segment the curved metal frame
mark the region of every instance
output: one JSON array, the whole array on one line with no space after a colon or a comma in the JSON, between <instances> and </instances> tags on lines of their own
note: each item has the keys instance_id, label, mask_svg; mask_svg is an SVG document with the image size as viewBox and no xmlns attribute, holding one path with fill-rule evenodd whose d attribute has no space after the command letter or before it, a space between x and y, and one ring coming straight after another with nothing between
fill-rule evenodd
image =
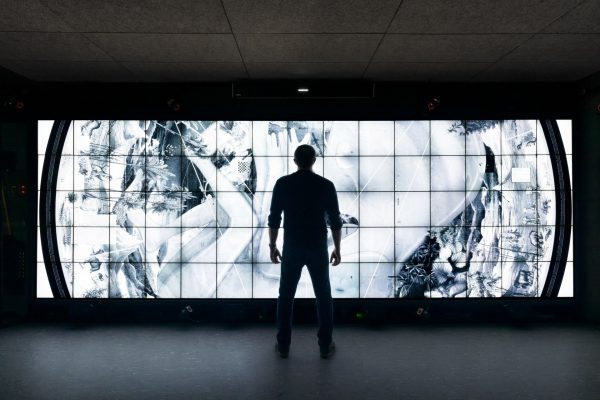
<instances>
[{"instance_id":1,"label":"curved metal frame","mask_svg":"<svg viewBox=\"0 0 600 400\"><path fill-rule=\"evenodd\" d=\"M71 298L63 273L62 265L58 251L55 223L55 216L56 186L63 147L71 121L67 120L61 120L54 123L46 151L42 173L42 177L40 191L40 207L39 211L41 244L46 269L52 293L55 298Z\"/></svg>"},{"instance_id":2,"label":"curved metal frame","mask_svg":"<svg viewBox=\"0 0 600 400\"><path fill-rule=\"evenodd\" d=\"M549 149L550 157L554 172L555 195L556 213L555 234L552 254L548 274L540 297L557 297L559 292L567 261L571 231L571 211L572 207L571 190L567 160L559 129L555 120L540 120Z\"/></svg>"}]
</instances>

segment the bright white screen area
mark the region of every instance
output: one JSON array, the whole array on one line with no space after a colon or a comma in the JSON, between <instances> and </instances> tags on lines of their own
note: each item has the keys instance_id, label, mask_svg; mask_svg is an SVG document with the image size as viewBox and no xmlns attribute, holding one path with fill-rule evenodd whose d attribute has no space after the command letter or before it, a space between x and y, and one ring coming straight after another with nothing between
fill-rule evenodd
<instances>
[{"instance_id":1,"label":"bright white screen area","mask_svg":"<svg viewBox=\"0 0 600 400\"><path fill-rule=\"evenodd\" d=\"M540 123L536 120L426 121L70 121L57 168L54 220L46 223L54 227L61 267L70 296L80 298L277 298L281 265L269 262L267 219L273 186L278 177L295 172L293 153L298 144L312 144L319 155L313 171L334 182L343 218L342 263L329 269L334 298L378 298L539 297L547 279L556 231L556 192L552 162ZM39 121L39 160L40 182L54 121ZM38 234L38 297L52 297L47 275ZM559 296L573 296L573 262L571 250ZM571 121L558 121L567 159L571 166ZM296 297L314 297L309 275L304 268Z\"/></svg>"}]
</instances>

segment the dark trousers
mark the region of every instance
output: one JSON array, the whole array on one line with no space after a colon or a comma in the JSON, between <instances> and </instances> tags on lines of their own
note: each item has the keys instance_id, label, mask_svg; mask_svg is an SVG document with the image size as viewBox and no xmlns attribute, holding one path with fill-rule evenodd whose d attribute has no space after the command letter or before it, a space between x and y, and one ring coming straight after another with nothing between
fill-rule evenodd
<instances>
[{"instance_id":1,"label":"dark trousers","mask_svg":"<svg viewBox=\"0 0 600 400\"><path fill-rule=\"evenodd\" d=\"M293 303L295 294L303 266L306 265L309 272L315 293L319 326L317 335L319 346L326 346L332 341L333 319L333 305L330 286L328 250L326 245L318 246L304 246L284 242L281 266L281 275L277 308L277 340L281 347L288 347L291 342Z\"/></svg>"}]
</instances>

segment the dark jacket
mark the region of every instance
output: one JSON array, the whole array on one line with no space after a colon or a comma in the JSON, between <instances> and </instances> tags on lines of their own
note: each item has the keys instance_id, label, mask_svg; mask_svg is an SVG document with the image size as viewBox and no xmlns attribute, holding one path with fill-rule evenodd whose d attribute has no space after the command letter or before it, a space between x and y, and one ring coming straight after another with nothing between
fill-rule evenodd
<instances>
[{"instance_id":1,"label":"dark jacket","mask_svg":"<svg viewBox=\"0 0 600 400\"><path fill-rule=\"evenodd\" d=\"M308 170L299 170L292 174L279 178L274 186L268 223L269 228L279 228L281 223L281 213L284 212L284 241L287 245L292 244L296 245L313 246L326 245L327 239L327 224L334 230L341 229L342 225L336 190L333 183L327 179Z\"/></svg>"}]
</instances>

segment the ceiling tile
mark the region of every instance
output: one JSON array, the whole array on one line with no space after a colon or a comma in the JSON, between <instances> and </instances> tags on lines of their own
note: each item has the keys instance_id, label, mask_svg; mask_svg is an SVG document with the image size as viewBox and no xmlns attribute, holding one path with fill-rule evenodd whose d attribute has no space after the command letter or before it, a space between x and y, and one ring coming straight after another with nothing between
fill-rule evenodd
<instances>
[{"instance_id":1,"label":"ceiling tile","mask_svg":"<svg viewBox=\"0 0 600 400\"><path fill-rule=\"evenodd\" d=\"M600 35L594 34L538 34L533 37L521 45L506 57L506 61L533 62L567 62L574 65L593 62L600 60Z\"/></svg>"},{"instance_id":2,"label":"ceiling tile","mask_svg":"<svg viewBox=\"0 0 600 400\"><path fill-rule=\"evenodd\" d=\"M76 82L122 82L131 81L132 77L131 73L117 63L111 61L107 62L86 62L64 61L2 61L2 66L35 81L53 81Z\"/></svg>"},{"instance_id":3,"label":"ceiling tile","mask_svg":"<svg viewBox=\"0 0 600 400\"><path fill-rule=\"evenodd\" d=\"M569 10L577 4L577 0L504 0L500 1L478 0L463 0L459 1L441 0L404 0L396 17L390 27L389 33L536 33Z\"/></svg>"},{"instance_id":4,"label":"ceiling tile","mask_svg":"<svg viewBox=\"0 0 600 400\"><path fill-rule=\"evenodd\" d=\"M109 0L42 0L47 6L66 22L80 32L129 32L152 33L230 33L229 27L225 13L219 0L135 1Z\"/></svg>"},{"instance_id":5,"label":"ceiling tile","mask_svg":"<svg viewBox=\"0 0 600 400\"><path fill-rule=\"evenodd\" d=\"M600 33L600 1L594 0L589 1L585 1L551 24L545 29L542 31L549 33Z\"/></svg>"},{"instance_id":6,"label":"ceiling tile","mask_svg":"<svg viewBox=\"0 0 600 400\"><path fill-rule=\"evenodd\" d=\"M242 34L236 35L243 58L247 63L254 62L362 62L369 61L382 35L378 34Z\"/></svg>"},{"instance_id":7,"label":"ceiling tile","mask_svg":"<svg viewBox=\"0 0 600 400\"><path fill-rule=\"evenodd\" d=\"M122 65L132 72L135 81L158 82L190 82L213 81L227 81L236 80L248 78L242 62L234 63L160 63L152 62L148 63L136 62L123 62Z\"/></svg>"},{"instance_id":8,"label":"ceiling tile","mask_svg":"<svg viewBox=\"0 0 600 400\"><path fill-rule=\"evenodd\" d=\"M260 0L252 1L224 0L224 4L234 32L241 33L384 33L401 0L315 0L309 1L287 0Z\"/></svg>"},{"instance_id":9,"label":"ceiling tile","mask_svg":"<svg viewBox=\"0 0 600 400\"><path fill-rule=\"evenodd\" d=\"M251 78L256 79L360 79L368 63L364 62L354 63L350 62L342 63L287 63L283 62L267 63L260 62L256 63L247 63L247 67Z\"/></svg>"},{"instance_id":10,"label":"ceiling tile","mask_svg":"<svg viewBox=\"0 0 600 400\"><path fill-rule=\"evenodd\" d=\"M374 61L379 62L494 62L527 39L530 35L499 35L495 34L485 35L433 35L387 34L384 39L375 56Z\"/></svg>"},{"instance_id":11,"label":"ceiling tile","mask_svg":"<svg viewBox=\"0 0 600 400\"><path fill-rule=\"evenodd\" d=\"M491 63L404 63L400 62L384 63L375 62L370 64L365 75L366 78L379 81L468 81L479 72L492 65Z\"/></svg>"},{"instance_id":12,"label":"ceiling tile","mask_svg":"<svg viewBox=\"0 0 600 400\"><path fill-rule=\"evenodd\" d=\"M23 31L54 32L68 32L74 30L65 23L50 10L45 6L41 4L39 0L19 0L17 1L1 1L0 6L2 10L0 13L0 31L6 32Z\"/></svg>"},{"instance_id":13,"label":"ceiling tile","mask_svg":"<svg viewBox=\"0 0 600 400\"><path fill-rule=\"evenodd\" d=\"M233 36L229 34L86 34L91 40L113 57L116 61L145 62L237 62L241 61Z\"/></svg>"},{"instance_id":14,"label":"ceiling tile","mask_svg":"<svg viewBox=\"0 0 600 400\"><path fill-rule=\"evenodd\" d=\"M91 42L84 36L78 33L50 33L28 32L0 32L0 59L4 60L49 61L109 61L110 59L102 50Z\"/></svg>"},{"instance_id":15,"label":"ceiling tile","mask_svg":"<svg viewBox=\"0 0 600 400\"><path fill-rule=\"evenodd\" d=\"M487 81L491 82L495 81L514 82L569 82L582 79L596 72L600 71L600 63L590 64L575 64L567 62L512 62L503 60L474 77L473 81Z\"/></svg>"}]
</instances>

